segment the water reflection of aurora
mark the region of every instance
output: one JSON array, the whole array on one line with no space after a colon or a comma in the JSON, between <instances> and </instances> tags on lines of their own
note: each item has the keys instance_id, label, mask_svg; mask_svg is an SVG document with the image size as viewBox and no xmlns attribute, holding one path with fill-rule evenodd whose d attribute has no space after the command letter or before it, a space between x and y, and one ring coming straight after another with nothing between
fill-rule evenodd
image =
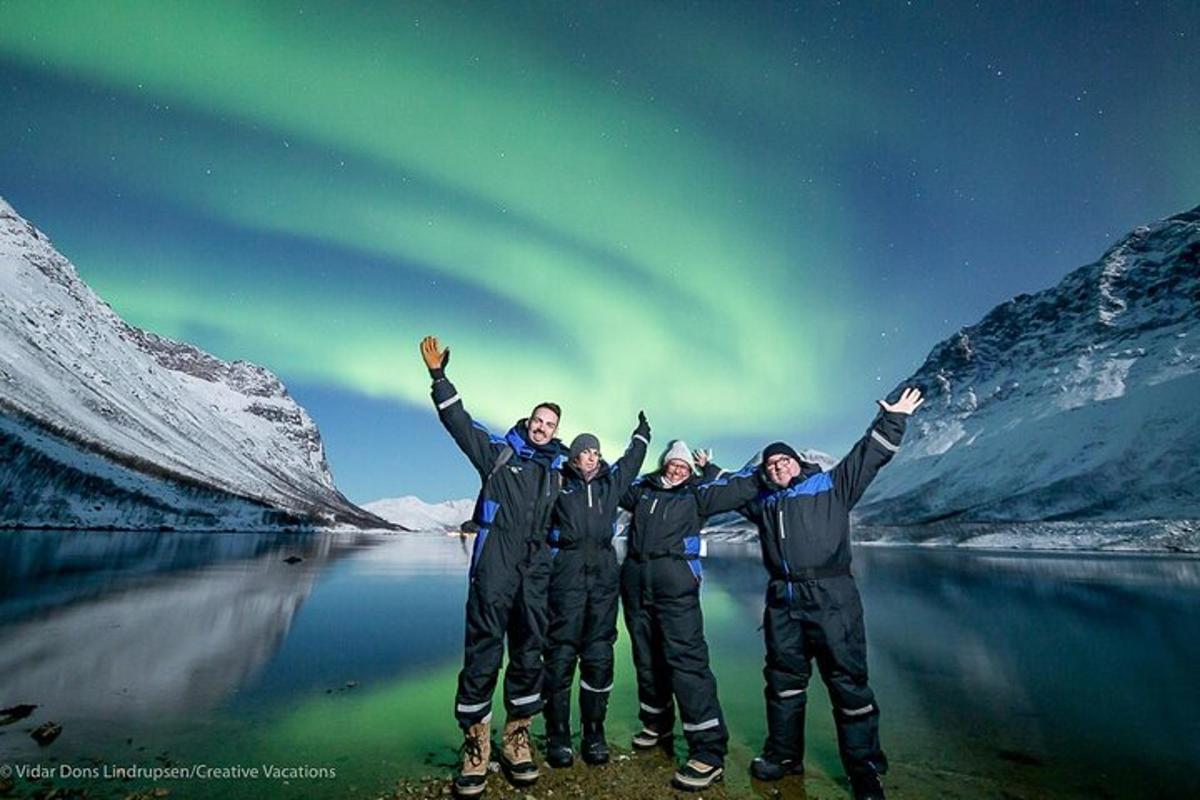
<instances>
[{"instance_id":1,"label":"water reflection of aurora","mask_svg":"<svg viewBox=\"0 0 1200 800\"><path fill-rule=\"evenodd\" d=\"M5 535L7 609L25 608L0 626L0 640L45 648L87 620L98 634L55 649L56 660L5 662L6 687L22 687L14 702L36 702L67 731L55 746L61 757L145 758L165 749L176 763L234 764L249 761L336 767L337 781L304 783L305 796L344 797L348 786L383 789L400 777L450 773L459 739L450 712L460 658L467 551L446 536L304 537L286 541L238 534L214 549L212 538L186 534L102 534L81 549L81 534L44 534L38 539ZM1195 724L1177 698L1200 648L1191 612L1200 593L1200 560L1102 556L1041 556L859 547L854 557L867 615L873 685L882 708L884 743L894 766L888 784L909 797L1079 797L1100 786L1118 796L1192 780L1177 742L1195 742ZM763 738L761 607L764 577L756 546L712 544L702 594L708 641L732 740L727 792L751 790L744 768ZM832 719L825 691L814 676L807 727L808 796L837 797L842 792ZM608 729L615 744L627 742L637 721L628 639L621 633ZM188 785L188 797L264 796L265 784ZM131 695L109 700L111 665L125 663ZM158 669L186 677L192 691L154 691ZM19 736L0 739L6 759L38 757ZM105 621L123 622L121 653L105 642ZM187 613L170 620L171 598L187 598ZM281 562L289 552L306 556L296 567ZM135 747L153 742L150 754Z\"/></svg>"}]
</instances>

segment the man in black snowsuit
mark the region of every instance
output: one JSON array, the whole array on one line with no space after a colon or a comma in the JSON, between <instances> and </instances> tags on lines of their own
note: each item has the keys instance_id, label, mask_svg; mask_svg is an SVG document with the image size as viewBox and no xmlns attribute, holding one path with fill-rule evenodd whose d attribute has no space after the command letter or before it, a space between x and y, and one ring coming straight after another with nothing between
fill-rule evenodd
<instances>
[{"instance_id":1,"label":"man in black snowsuit","mask_svg":"<svg viewBox=\"0 0 1200 800\"><path fill-rule=\"evenodd\" d=\"M639 413L639 423L623 456L611 466L601 458L598 439L592 434L580 434L571 444L568 463L564 470L564 487L556 502L549 535L553 564L549 595L549 642L545 655L545 709L548 763L554 767L568 767L573 761L570 732L570 693L577 660L580 668L581 755L587 764L607 763L609 756L603 725L613 681L613 646L617 636L616 625L619 591L619 568L612 542L620 499L640 473L651 431L643 413Z\"/></svg>"},{"instance_id":2,"label":"man in black snowsuit","mask_svg":"<svg viewBox=\"0 0 1200 800\"><path fill-rule=\"evenodd\" d=\"M702 573L700 561L700 532L706 517L741 507L757 495L761 484L752 469L704 483L694 474L694 457L684 442L675 441L663 455L659 472L638 478L620 502L631 513L625 561L621 570L621 593L626 625L631 637L643 730L634 737L633 746L646 749L670 742L675 718L674 703L678 702L689 753L687 762L676 771L673 782L679 789L700 790L721 779L729 736L718 700L716 682L710 668L699 597Z\"/></svg>"},{"instance_id":3,"label":"man in black snowsuit","mask_svg":"<svg viewBox=\"0 0 1200 800\"><path fill-rule=\"evenodd\" d=\"M840 756L857 800L884 798L880 777L888 765L879 740L877 703L868 683L865 631L860 597L850 569L851 557L849 514L877 473L899 449L908 416L923 402L918 389L906 389L894 405L880 401L882 411L850 453L829 472L802 460L793 448L779 441L763 449L761 494L739 511L758 526L764 564L770 576L763 619L766 644L765 689L768 734L763 751L751 764L751 775L763 781L803 772L804 724L807 688L814 656L833 703Z\"/></svg>"},{"instance_id":4,"label":"man in black snowsuit","mask_svg":"<svg viewBox=\"0 0 1200 800\"><path fill-rule=\"evenodd\" d=\"M490 751L491 701L502 661L504 640L507 636L509 661L504 676L504 700L507 716L500 761L513 783L530 784L538 778L529 733L531 717L542 709L543 655L547 622L547 593L551 567L546 535L550 514L561 485L561 468L567 452L555 434L561 413L554 403L540 403L527 419L519 420L504 437L494 436L467 413L456 389L444 374L450 351L439 349L436 337L426 337L421 344L422 355L433 379L432 397L442 423L478 472L482 482L473 518L479 527L470 562L463 668L459 675L454 715L465 732L463 766L453 785L458 796L476 796L484 791Z\"/></svg>"}]
</instances>

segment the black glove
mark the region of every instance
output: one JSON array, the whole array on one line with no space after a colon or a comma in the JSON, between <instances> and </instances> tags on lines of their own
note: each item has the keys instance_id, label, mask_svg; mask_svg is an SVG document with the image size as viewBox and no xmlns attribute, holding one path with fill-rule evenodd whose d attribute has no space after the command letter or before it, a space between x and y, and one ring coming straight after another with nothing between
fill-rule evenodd
<instances>
[{"instance_id":1,"label":"black glove","mask_svg":"<svg viewBox=\"0 0 1200 800\"><path fill-rule=\"evenodd\" d=\"M633 435L640 435L647 440L650 440L651 429L643 410L638 413L638 425Z\"/></svg>"}]
</instances>

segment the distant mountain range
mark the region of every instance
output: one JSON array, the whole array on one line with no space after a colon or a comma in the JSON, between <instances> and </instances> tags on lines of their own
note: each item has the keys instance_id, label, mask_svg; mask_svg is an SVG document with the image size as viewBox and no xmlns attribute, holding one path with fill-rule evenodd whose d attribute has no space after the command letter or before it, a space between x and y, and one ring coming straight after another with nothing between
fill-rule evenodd
<instances>
[{"instance_id":1,"label":"distant mountain range","mask_svg":"<svg viewBox=\"0 0 1200 800\"><path fill-rule=\"evenodd\" d=\"M439 530L458 531L463 523L471 519L474 509L474 499L461 499L432 504L425 502L414 495L395 498L378 500L364 504L364 509L395 524L414 531L432 531Z\"/></svg>"},{"instance_id":2,"label":"distant mountain range","mask_svg":"<svg viewBox=\"0 0 1200 800\"><path fill-rule=\"evenodd\" d=\"M317 428L275 375L254 363L223 361L190 345L145 332L125 322L81 280L72 264L54 249L47 237L0 200L0 527L226 529L248 530L299 527L391 527L390 523L352 504L335 488Z\"/></svg>"}]
</instances>

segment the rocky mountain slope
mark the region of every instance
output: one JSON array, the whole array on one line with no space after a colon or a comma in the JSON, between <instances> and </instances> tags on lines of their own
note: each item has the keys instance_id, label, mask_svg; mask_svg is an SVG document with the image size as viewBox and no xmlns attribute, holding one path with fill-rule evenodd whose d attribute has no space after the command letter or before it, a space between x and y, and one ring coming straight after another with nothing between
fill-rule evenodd
<instances>
[{"instance_id":1,"label":"rocky mountain slope","mask_svg":"<svg viewBox=\"0 0 1200 800\"><path fill-rule=\"evenodd\" d=\"M935 522L1001 523L1014 521L1200 519L1200 278L1200 212L1199 208L1138 228L1109 249L1098 261L1071 272L1055 288L1015 297L933 348L922 368L900 384L921 386L928 400L911 422L901 454L881 473L857 510L863 522L896 525Z\"/></svg>"},{"instance_id":2,"label":"rocky mountain slope","mask_svg":"<svg viewBox=\"0 0 1200 800\"><path fill-rule=\"evenodd\" d=\"M274 374L250 362L225 362L188 344L160 337L127 324L81 280L72 264L54 249L48 238L0 198L0 527L240 529L341 525L389 528L386 522L352 504L334 487L317 427Z\"/></svg>"}]
</instances>

